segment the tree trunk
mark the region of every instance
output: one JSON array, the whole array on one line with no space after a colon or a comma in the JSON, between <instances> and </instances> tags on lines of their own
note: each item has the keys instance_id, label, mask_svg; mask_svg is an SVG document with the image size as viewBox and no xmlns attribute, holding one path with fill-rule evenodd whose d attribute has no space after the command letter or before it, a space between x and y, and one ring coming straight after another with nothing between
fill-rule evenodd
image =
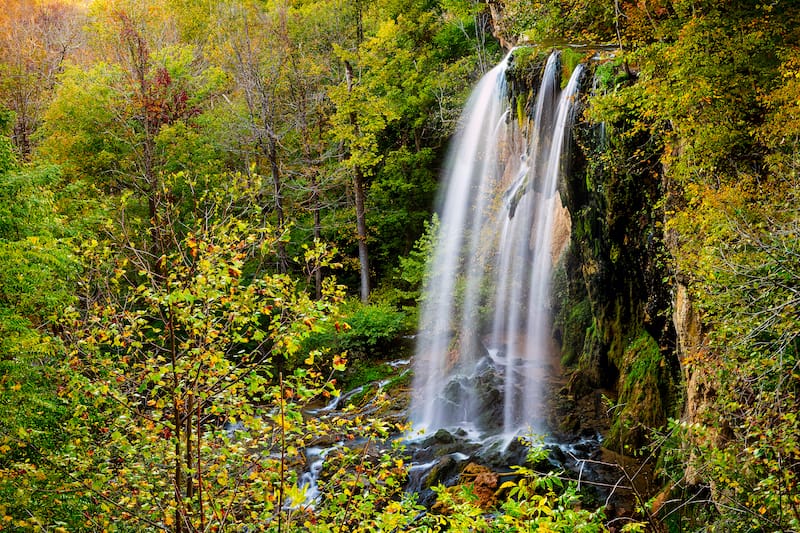
<instances>
[{"instance_id":1,"label":"tree trunk","mask_svg":"<svg viewBox=\"0 0 800 533\"><path fill-rule=\"evenodd\" d=\"M367 233L365 204L364 177L362 169L356 164L353 169L353 179L356 214L357 235L360 267L360 295L362 303L367 303L370 291L367 240ZM345 61L346 77L349 92L352 92L353 78L353 72L352 67L349 61ZM358 135L357 115L353 111L350 115L350 120L351 124L354 128L356 135Z\"/></svg>"},{"instance_id":2,"label":"tree trunk","mask_svg":"<svg viewBox=\"0 0 800 533\"><path fill-rule=\"evenodd\" d=\"M194 405L192 396L188 394L186 402L187 404L186 410L185 431L185 462L187 471L191 471L193 462L193 442L192 438ZM186 475L186 497L191 500L194 495L194 485L192 475ZM199 455L199 448L197 451Z\"/></svg>"},{"instance_id":3,"label":"tree trunk","mask_svg":"<svg viewBox=\"0 0 800 533\"><path fill-rule=\"evenodd\" d=\"M282 197L282 191L280 171L278 160L277 140L274 135L267 129L268 140L266 144L267 150L267 156L269 161L273 184L274 205L277 218L277 228L280 234L280 238L277 243L278 263L278 269L280 273L286 273L288 269L288 260L283 234L285 223L285 218Z\"/></svg>"},{"instance_id":4,"label":"tree trunk","mask_svg":"<svg viewBox=\"0 0 800 533\"><path fill-rule=\"evenodd\" d=\"M362 303L367 303L370 291L367 240L367 232L365 212L365 197L363 185L363 175L359 167L355 167L354 172L354 190L356 209L357 232L361 280L360 293Z\"/></svg>"},{"instance_id":5,"label":"tree trunk","mask_svg":"<svg viewBox=\"0 0 800 533\"><path fill-rule=\"evenodd\" d=\"M321 210L319 188L316 172L311 177L311 184L312 192L311 203L313 214L313 237L315 242L321 242ZM315 287L315 298L319 301L322 297L322 271L321 267L317 265L314 271Z\"/></svg>"},{"instance_id":6,"label":"tree trunk","mask_svg":"<svg viewBox=\"0 0 800 533\"><path fill-rule=\"evenodd\" d=\"M12 140L15 144L20 157L21 161L26 162L30 161L31 151L30 135L32 128L28 119L24 112L18 114L18 117L13 129Z\"/></svg>"},{"instance_id":7,"label":"tree trunk","mask_svg":"<svg viewBox=\"0 0 800 533\"><path fill-rule=\"evenodd\" d=\"M147 196L148 212L150 224L151 251L153 258L153 271L162 280L165 273L161 258L167 251L163 238L164 230L161 226L162 222L159 210L162 195L160 179L156 170L156 160L155 136L150 130L149 126L146 126L145 137L143 141L143 160L144 184L142 188Z\"/></svg>"},{"instance_id":8,"label":"tree trunk","mask_svg":"<svg viewBox=\"0 0 800 533\"><path fill-rule=\"evenodd\" d=\"M182 515L183 459L181 441L182 416L179 395L181 388L181 383L177 368L178 357L175 330L174 316L171 306L167 310L167 325L169 329L169 335L172 377L173 422L175 433L174 437L175 447L175 452L173 485L176 501L174 525L176 533L182 533Z\"/></svg>"},{"instance_id":9,"label":"tree trunk","mask_svg":"<svg viewBox=\"0 0 800 533\"><path fill-rule=\"evenodd\" d=\"M256 145L269 166L272 180L273 207L277 216L276 226L282 237L277 243L277 269L282 273L287 273L289 263L282 232L285 228L285 219L280 168L278 135L275 128L278 117L275 103L274 86L275 79L268 73L261 71L259 59L254 52L254 46L251 40L249 22L245 16L239 42L235 38L231 41L250 119L255 136ZM267 183L262 183L261 192L266 199ZM265 214L270 209L265 198L262 210Z\"/></svg>"}]
</instances>

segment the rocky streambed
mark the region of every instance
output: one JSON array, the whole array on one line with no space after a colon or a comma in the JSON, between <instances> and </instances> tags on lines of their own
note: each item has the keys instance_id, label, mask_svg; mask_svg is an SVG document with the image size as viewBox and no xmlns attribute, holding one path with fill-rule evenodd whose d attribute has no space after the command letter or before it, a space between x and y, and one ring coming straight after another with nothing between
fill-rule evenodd
<instances>
[{"instance_id":1,"label":"rocky streambed","mask_svg":"<svg viewBox=\"0 0 800 533\"><path fill-rule=\"evenodd\" d=\"M608 391L598 390L579 399L572 396L563 382L554 379L548 385L550 399L546 408L547 426L555 428L544 435L500 433L485 422L492 419L491 412L477 425L440 429L429 434L415 434L397 429L382 442L370 442L371 452L377 456L393 448L392 453L400 453L408 469L406 490L417 494L421 504L430 509L436 509L436 487L469 483L480 500L489 504L503 498L502 483L518 476L514 467L525 466L539 473L554 473L564 479L574 480L582 495L584 505L594 507L605 506L607 518L632 516L637 503L653 494L651 461L623 456L603 448L603 435L610 424L604 397ZM394 427L401 427L406 418L410 392L407 379L402 379L410 370L410 360L388 362L395 369L393 377L365 384L343 394L334 401L310 411L309 416L323 416L346 408L355 416L380 417ZM326 455L340 446L360 447L366 444L360 441L342 442L332 437L330 442L317 442L306 451L307 463L302 474L309 505L318 495L316 484L325 473L324 464ZM490 400L497 397L492 367L488 364L478 379L486 385L485 396L488 406L497 405ZM530 456L531 446L544 447L546 454L538 454L534 462ZM397 451L397 441L404 445Z\"/></svg>"}]
</instances>

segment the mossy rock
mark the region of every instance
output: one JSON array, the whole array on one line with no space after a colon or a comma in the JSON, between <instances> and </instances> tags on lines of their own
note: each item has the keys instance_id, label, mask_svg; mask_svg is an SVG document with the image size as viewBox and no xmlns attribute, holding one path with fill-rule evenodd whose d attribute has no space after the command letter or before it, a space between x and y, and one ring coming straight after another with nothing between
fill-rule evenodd
<instances>
[{"instance_id":1,"label":"mossy rock","mask_svg":"<svg viewBox=\"0 0 800 533\"><path fill-rule=\"evenodd\" d=\"M585 344L585 340L592 322L591 307L587 297L566 311L563 326L563 338L561 354L561 363L565 366L570 366L577 362L583 350Z\"/></svg>"},{"instance_id":2,"label":"mossy rock","mask_svg":"<svg viewBox=\"0 0 800 533\"><path fill-rule=\"evenodd\" d=\"M645 331L641 331L625 348L620 372L618 406L615 418L605 444L607 448L629 455L645 443L649 429L662 425L665 421L665 409L662 401L663 395L661 389L668 380L665 360L655 339Z\"/></svg>"}]
</instances>

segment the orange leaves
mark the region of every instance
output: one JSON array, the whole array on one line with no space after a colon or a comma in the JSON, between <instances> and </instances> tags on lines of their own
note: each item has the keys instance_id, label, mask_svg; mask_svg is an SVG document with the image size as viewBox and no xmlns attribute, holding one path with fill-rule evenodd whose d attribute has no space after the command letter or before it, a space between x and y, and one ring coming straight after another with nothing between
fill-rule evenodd
<instances>
[{"instance_id":1,"label":"orange leaves","mask_svg":"<svg viewBox=\"0 0 800 533\"><path fill-rule=\"evenodd\" d=\"M346 357L339 354L335 354L333 361L333 366L334 370L339 371L344 371L346 367L347 361Z\"/></svg>"},{"instance_id":2,"label":"orange leaves","mask_svg":"<svg viewBox=\"0 0 800 533\"><path fill-rule=\"evenodd\" d=\"M158 66L152 78L145 80L146 90L141 97L140 104L144 113L145 120L155 132L162 126L174 123L179 120L184 120L196 116L201 111L197 108L189 106L189 97L186 89L175 83L166 68Z\"/></svg>"}]
</instances>

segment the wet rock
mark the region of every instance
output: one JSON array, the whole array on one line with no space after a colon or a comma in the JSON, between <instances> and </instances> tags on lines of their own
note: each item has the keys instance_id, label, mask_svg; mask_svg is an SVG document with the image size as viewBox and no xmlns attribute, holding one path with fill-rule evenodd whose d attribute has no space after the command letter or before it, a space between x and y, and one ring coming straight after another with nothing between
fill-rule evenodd
<instances>
[{"instance_id":1,"label":"wet rock","mask_svg":"<svg viewBox=\"0 0 800 533\"><path fill-rule=\"evenodd\" d=\"M436 494L432 489L440 485L453 486L458 480L463 461L460 455L445 455L429 463L414 465L409 472L409 480L407 486L407 491L417 493L419 504L431 509L436 500Z\"/></svg>"},{"instance_id":2,"label":"wet rock","mask_svg":"<svg viewBox=\"0 0 800 533\"><path fill-rule=\"evenodd\" d=\"M568 413L562 420L559 428L562 432L569 433L573 433L577 431L580 427L580 419L576 413Z\"/></svg>"},{"instance_id":3,"label":"wet rock","mask_svg":"<svg viewBox=\"0 0 800 533\"><path fill-rule=\"evenodd\" d=\"M308 444L312 447L316 447L323 448L330 447L341 441L342 437L341 435L330 433L332 434L319 435Z\"/></svg>"},{"instance_id":4,"label":"wet rock","mask_svg":"<svg viewBox=\"0 0 800 533\"><path fill-rule=\"evenodd\" d=\"M501 371L496 368L489 354L479 356L476 364L452 372L453 376L448 383L444 386L440 400L442 404L441 409L449 423L467 423L484 431L495 432L501 428L503 422L504 384L504 379ZM481 354L485 353L485 348L481 345Z\"/></svg>"},{"instance_id":5,"label":"wet rock","mask_svg":"<svg viewBox=\"0 0 800 533\"><path fill-rule=\"evenodd\" d=\"M525 463L529 450L527 446L518 439L513 439L509 442L502 440L496 440L485 445L474 452L472 456L473 460L479 463L496 468L507 468L512 465L521 465Z\"/></svg>"},{"instance_id":6,"label":"wet rock","mask_svg":"<svg viewBox=\"0 0 800 533\"><path fill-rule=\"evenodd\" d=\"M462 429L451 432L445 429L440 429L433 435L417 443L409 443L408 448L412 456L412 461L416 464L421 464L430 462L442 457L456 453L465 454L465 457L480 446L467 438L468 434Z\"/></svg>"},{"instance_id":7,"label":"wet rock","mask_svg":"<svg viewBox=\"0 0 800 533\"><path fill-rule=\"evenodd\" d=\"M451 444L455 441L455 437L451 433L444 429L440 429L434 434L433 439L435 443L440 444Z\"/></svg>"},{"instance_id":8,"label":"wet rock","mask_svg":"<svg viewBox=\"0 0 800 533\"><path fill-rule=\"evenodd\" d=\"M591 455L593 451L597 448L597 443L589 441L581 441L573 445L573 450L582 456L586 456L587 457Z\"/></svg>"},{"instance_id":9,"label":"wet rock","mask_svg":"<svg viewBox=\"0 0 800 533\"><path fill-rule=\"evenodd\" d=\"M459 462L452 455L447 455L442 458L428 473L423 484L423 488L430 488L439 484L451 485L458 476L459 470Z\"/></svg>"},{"instance_id":10,"label":"wet rock","mask_svg":"<svg viewBox=\"0 0 800 533\"><path fill-rule=\"evenodd\" d=\"M566 455L560 446L550 446L547 461L550 466L554 468L563 468L568 459Z\"/></svg>"}]
</instances>

